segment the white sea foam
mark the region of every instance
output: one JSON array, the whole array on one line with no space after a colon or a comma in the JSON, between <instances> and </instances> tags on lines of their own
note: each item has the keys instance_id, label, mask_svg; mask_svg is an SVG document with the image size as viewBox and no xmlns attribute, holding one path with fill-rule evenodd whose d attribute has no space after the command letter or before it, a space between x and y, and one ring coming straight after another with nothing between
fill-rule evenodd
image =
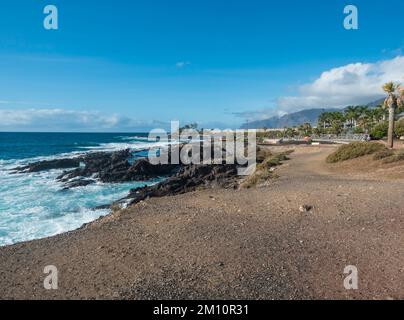
<instances>
[{"instance_id":1,"label":"white sea foam","mask_svg":"<svg viewBox=\"0 0 404 320\"><path fill-rule=\"evenodd\" d=\"M130 189L146 185L138 182L119 184L108 184L98 183L69 190L62 191L62 185L55 180L62 170L54 170L37 173L26 173L10 174L10 169L36 161L49 160L66 157L70 157L94 151L111 151L129 148L133 150L142 150L150 147L163 146L165 143L145 143L136 141L132 143L106 143L88 150L35 158L16 160L0 160L0 246L51 236L76 229L83 225L109 213L109 210L92 210L97 206L108 204L126 196ZM151 185L157 181L146 183Z\"/></svg>"},{"instance_id":2,"label":"white sea foam","mask_svg":"<svg viewBox=\"0 0 404 320\"><path fill-rule=\"evenodd\" d=\"M81 147L81 148L86 150L107 151L115 151L129 149L133 151L137 151L146 150L152 148L169 146L170 142L161 142L145 143L137 142L135 143L105 143L101 144L98 146L91 146Z\"/></svg>"},{"instance_id":3,"label":"white sea foam","mask_svg":"<svg viewBox=\"0 0 404 320\"><path fill-rule=\"evenodd\" d=\"M150 141L149 137L139 136L120 136L122 137L118 137L122 140L132 140L130 141L137 140L141 141L156 142L151 140Z\"/></svg>"}]
</instances>

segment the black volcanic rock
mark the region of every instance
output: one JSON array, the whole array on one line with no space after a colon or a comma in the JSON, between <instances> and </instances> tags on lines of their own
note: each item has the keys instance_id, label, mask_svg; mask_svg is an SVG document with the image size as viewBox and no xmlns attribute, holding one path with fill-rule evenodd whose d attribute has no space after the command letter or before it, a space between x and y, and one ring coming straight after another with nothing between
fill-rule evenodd
<instances>
[{"instance_id":1,"label":"black volcanic rock","mask_svg":"<svg viewBox=\"0 0 404 320\"><path fill-rule=\"evenodd\" d=\"M164 164L158 165L153 165L146 159L140 159L131 164L128 161L131 155L130 150L121 151L110 153L97 153L86 155L83 159L85 166L74 170L65 172L57 178L59 181L66 182L79 177L83 179L86 178L93 178L105 183L120 183L132 181L143 181L170 174L180 166L176 165ZM76 181L75 183L71 184L71 187L80 186Z\"/></svg>"},{"instance_id":2,"label":"black volcanic rock","mask_svg":"<svg viewBox=\"0 0 404 320\"><path fill-rule=\"evenodd\" d=\"M64 159L59 159L43 161L33 163L25 166L19 167L17 167L13 169L12 170L19 173L26 172L38 172L50 170L55 169L61 169L74 168L79 167L81 162L80 158L66 158Z\"/></svg>"},{"instance_id":3,"label":"black volcanic rock","mask_svg":"<svg viewBox=\"0 0 404 320\"><path fill-rule=\"evenodd\" d=\"M57 177L57 180L65 183L64 189L66 189L84 186L94 183L98 180L105 183L120 183L132 181L146 181L161 176L173 174L178 170L179 165L164 164L154 165L150 163L147 159L139 159L132 164L128 161L132 155L130 149L114 152L96 152L73 158L66 158L32 163L26 166L14 168L14 172L22 173L25 172L37 172L55 169L73 169L67 170Z\"/></svg>"},{"instance_id":4,"label":"black volcanic rock","mask_svg":"<svg viewBox=\"0 0 404 320\"><path fill-rule=\"evenodd\" d=\"M96 183L96 180L88 179L80 179L76 180L70 181L66 183L64 188L62 189L65 190L66 190L74 188L81 187Z\"/></svg>"},{"instance_id":5,"label":"black volcanic rock","mask_svg":"<svg viewBox=\"0 0 404 320\"><path fill-rule=\"evenodd\" d=\"M132 155L130 149L113 152L96 152L73 158L66 158L47 161L41 161L32 163L26 166L15 168L13 170L20 173L27 172L37 172L55 169L73 169L65 171L57 177L57 180L64 183L64 189L74 188L88 185L96 182L97 180L106 183L120 183L132 181L144 181L163 176L173 174L179 169L180 165L164 164L153 165L146 159L140 159L131 164L129 161Z\"/></svg>"},{"instance_id":6,"label":"black volcanic rock","mask_svg":"<svg viewBox=\"0 0 404 320\"><path fill-rule=\"evenodd\" d=\"M131 164L129 161L131 154L130 150L124 150L115 152L100 152L92 153L70 159L60 159L52 161L44 161L31 164L27 166L14 169L20 172L30 172L64 168L74 168L71 170L65 171L56 179L64 183L63 190L90 185L98 181L106 183L120 183L132 181L146 181L158 177L169 176L168 178L155 185L145 187L131 190L127 197L116 202L117 204L124 203L135 203L150 197L161 197L189 192L201 187L211 187L215 186L228 187L233 187L237 186L238 178L237 172L238 168L238 164L191 164L187 165L171 164L160 164L154 165L147 159L140 159ZM109 206L101 206L104 208Z\"/></svg>"},{"instance_id":7,"label":"black volcanic rock","mask_svg":"<svg viewBox=\"0 0 404 320\"><path fill-rule=\"evenodd\" d=\"M154 165L146 159L140 159L134 163L129 169L123 178L127 181L143 181L160 176L164 176L172 173L179 168L179 165L171 164L162 164Z\"/></svg>"},{"instance_id":8,"label":"black volcanic rock","mask_svg":"<svg viewBox=\"0 0 404 320\"><path fill-rule=\"evenodd\" d=\"M135 189L131 190L129 195L116 203L128 203L133 204L151 197L160 197L180 194L196 190L199 187L212 187L216 186L225 187L236 187L238 178L237 173L237 165L192 165L183 166L177 174L155 185Z\"/></svg>"},{"instance_id":9,"label":"black volcanic rock","mask_svg":"<svg viewBox=\"0 0 404 320\"><path fill-rule=\"evenodd\" d=\"M87 154L80 158L84 165L84 166L71 171L67 171L60 175L57 179L63 182L66 182L72 179L79 177L86 178L91 177L94 175L98 177L103 182L115 182L113 178L109 177L108 178L108 174L117 176L121 175L129 169L131 165L129 164L128 160L131 155L130 150L122 150L124 151L110 152L100 152ZM100 178L105 175L104 179Z\"/></svg>"}]
</instances>

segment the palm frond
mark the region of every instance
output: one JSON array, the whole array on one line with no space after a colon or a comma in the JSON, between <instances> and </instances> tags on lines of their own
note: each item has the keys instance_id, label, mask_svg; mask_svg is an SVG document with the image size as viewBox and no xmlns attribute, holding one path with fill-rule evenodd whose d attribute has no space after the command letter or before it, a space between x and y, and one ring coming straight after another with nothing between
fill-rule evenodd
<instances>
[{"instance_id":1,"label":"palm frond","mask_svg":"<svg viewBox=\"0 0 404 320\"><path fill-rule=\"evenodd\" d=\"M382 87L385 92L389 94L394 93L396 91L397 87L393 82L389 82L385 84L384 83L383 87Z\"/></svg>"}]
</instances>

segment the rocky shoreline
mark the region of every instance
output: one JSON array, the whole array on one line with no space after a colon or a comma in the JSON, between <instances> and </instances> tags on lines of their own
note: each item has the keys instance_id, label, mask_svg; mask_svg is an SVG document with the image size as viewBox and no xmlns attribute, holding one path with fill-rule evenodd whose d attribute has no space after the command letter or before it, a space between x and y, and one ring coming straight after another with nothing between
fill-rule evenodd
<instances>
[{"instance_id":1,"label":"rocky shoreline","mask_svg":"<svg viewBox=\"0 0 404 320\"><path fill-rule=\"evenodd\" d=\"M132 189L126 197L113 203L100 206L93 209L101 209L110 208L118 205L122 207L133 204L148 198L177 195L203 188L217 186L230 188L237 187L237 164L152 164L148 158L140 158L131 163L132 153L130 149L112 152L95 152L71 158L65 158L35 162L30 164L12 169L12 173L31 173L59 169L64 169L63 173L57 177L57 181L62 183L62 190L66 190L89 185L97 182L110 183L118 183L148 181L159 178L166 178L155 185Z\"/></svg>"}]
</instances>

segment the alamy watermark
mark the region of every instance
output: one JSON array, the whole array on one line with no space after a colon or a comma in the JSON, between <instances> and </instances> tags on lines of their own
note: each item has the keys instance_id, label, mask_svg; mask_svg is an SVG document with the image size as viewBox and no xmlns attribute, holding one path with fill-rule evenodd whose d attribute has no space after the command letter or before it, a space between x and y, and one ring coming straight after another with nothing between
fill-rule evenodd
<instances>
[{"instance_id":1,"label":"alamy watermark","mask_svg":"<svg viewBox=\"0 0 404 320\"><path fill-rule=\"evenodd\" d=\"M353 5L346 5L344 9L344 14L346 14L347 15L344 20L343 24L345 29L348 30L358 30L359 28L359 21L358 10L357 6Z\"/></svg>"},{"instance_id":2,"label":"alamy watermark","mask_svg":"<svg viewBox=\"0 0 404 320\"><path fill-rule=\"evenodd\" d=\"M59 26L58 21L58 8L54 5L48 5L44 7L43 13L46 15L43 22L43 25L46 30L58 30Z\"/></svg>"},{"instance_id":3,"label":"alamy watermark","mask_svg":"<svg viewBox=\"0 0 404 320\"><path fill-rule=\"evenodd\" d=\"M359 14L357 6L351 4L345 6L343 11L346 16L344 17L343 25L346 30L359 30ZM46 30L58 30L59 26L58 21L58 8L54 5L46 5L44 8L43 13L46 15L43 22L43 25Z\"/></svg>"},{"instance_id":4,"label":"alamy watermark","mask_svg":"<svg viewBox=\"0 0 404 320\"><path fill-rule=\"evenodd\" d=\"M344 274L347 274L346 278L344 280L344 286L346 290L358 290L358 270L356 266L351 265L344 267Z\"/></svg>"},{"instance_id":5,"label":"alamy watermark","mask_svg":"<svg viewBox=\"0 0 404 320\"><path fill-rule=\"evenodd\" d=\"M44 268L44 274L47 274L43 282L44 288L47 290L57 290L58 288L58 270L56 266L52 265L49 265Z\"/></svg>"},{"instance_id":6,"label":"alamy watermark","mask_svg":"<svg viewBox=\"0 0 404 320\"><path fill-rule=\"evenodd\" d=\"M158 129L152 130L149 134L149 141L154 141L166 142L165 151L161 148L150 148L148 157L150 162L155 165L164 164L182 164L186 165L193 164L234 164L238 165L238 174L244 176L254 174L256 167L256 130L206 130L199 131L195 129L188 129L180 130L179 121L171 121L171 127L170 134L162 129Z\"/></svg>"}]
</instances>

